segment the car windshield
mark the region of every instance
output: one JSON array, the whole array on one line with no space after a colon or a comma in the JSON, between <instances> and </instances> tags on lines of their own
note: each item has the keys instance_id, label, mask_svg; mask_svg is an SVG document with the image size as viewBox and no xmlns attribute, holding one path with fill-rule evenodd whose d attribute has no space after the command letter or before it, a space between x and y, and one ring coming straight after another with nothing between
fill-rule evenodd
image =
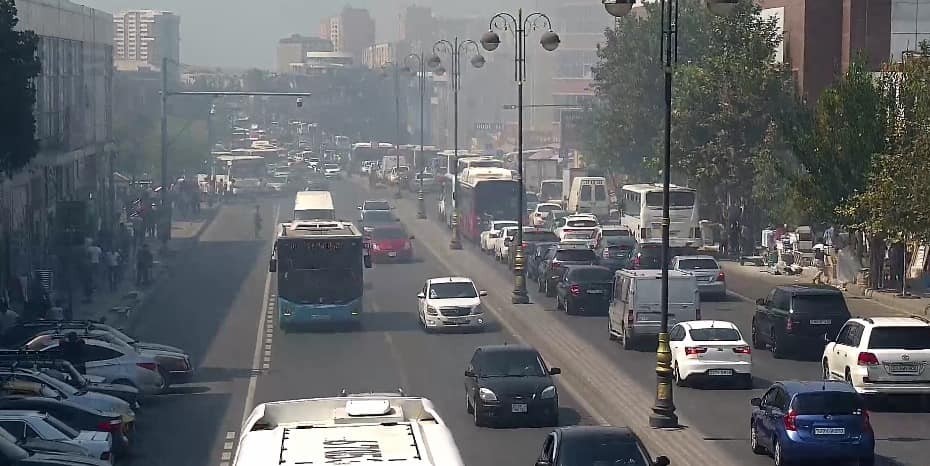
<instances>
[{"instance_id":1,"label":"car windshield","mask_svg":"<svg viewBox=\"0 0 930 466\"><path fill-rule=\"evenodd\" d=\"M871 349L899 349L913 351L930 349L930 326L913 327L875 327L872 329L868 347Z\"/></svg>"},{"instance_id":2,"label":"car windshield","mask_svg":"<svg viewBox=\"0 0 930 466\"><path fill-rule=\"evenodd\" d=\"M800 415L830 415L861 414L864 407L863 399L856 393L839 391L827 391L819 390L814 392L801 393L795 396L791 408Z\"/></svg>"},{"instance_id":3,"label":"car windshield","mask_svg":"<svg viewBox=\"0 0 930 466\"><path fill-rule=\"evenodd\" d=\"M491 351L482 353L476 364L476 371L480 377L538 377L546 375L540 358L537 353L529 351Z\"/></svg>"},{"instance_id":4,"label":"car windshield","mask_svg":"<svg viewBox=\"0 0 930 466\"><path fill-rule=\"evenodd\" d=\"M613 274L609 269L595 268L580 268L571 271L568 278L572 281L582 283L599 282L610 282L613 278Z\"/></svg>"},{"instance_id":5,"label":"car windshield","mask_svg":"<svg viewBox=\"0 0 930 466\"><path fill-rule=\"evenodd\" d=\"M52 416L47 416L46 419L47 422L58 430L63 434L69 439L72 440L78 438L79 432L60 420Z\"/></svg>"},{"instance_id":6,"label":"car windshield","mask_svg":"<svg viewBox=\"0 0 930 466\"><path fill-rule=\"evenodd\" d=\"M390 205L388 201L366 201L363 206L363 209L367 211L378 210L390 210Z\"/></svg>"},{"instance_id":7,"label":"car windshield","mask_svg":"<svg viewBox=\"0 0 930 466\"><path fill-rule=\"evenodd\" d=\"M407 239L408 235L405 231L399 228L378 228L373 230L371 235L372 239L377 240L386 240Z\"/></svg>"},{"instance_id":8,"label":"car windshield","mask_svg":"<svg viewBox=\"0 0 930 466\"><path fill-rule=\"evenodd\" d=\"M681 259L678 263L678 268L684 270L706 270L710 269L714 270L719 269L719 266L714 259Z\"/></svg>"},{"instance_id":9,"label":"car windshield","mask_svg":"<svg viewBox=\"0 0 930 466\"><path fill-rule=\"evenodd\" d=\"M271 178L270 182L283 184L287 182L287 176L275 176Z\"/></svg>"},{"instance_id":10,"label":"car windshield","mask_svg":"<svg viewBox=\"0 0 930 466\"><path fill-rule=\"evenodd\" d=\"M325 169L330 170L334 170L339 168L340 167L336 164L325 164L324 167Z\"/></svg>"},{"instance_id":11,"label":"car windshield","mask_svg":"<svg viewBox=\"0 0 930 466\"><path fill-rule=\"evenodd\" d=\"M364 218L364 222L368 223L381 222L393 222L395 219L390 211L382 210L375 210L373 211L367 211L363 213Z\"/></svg>"},{"instance_id":12,"label":"car windshield","mask_svg":"<svg viewBox=\"0 0 930 466\"><path fill-rule=\"evenodd\" d=\"M805 294L795 295L792 300L792 310L797 313L806 314L822 314L826 313L833 314L848 314L848 309L845 300L841 294L837 293L831 293L829 294Z\"/></svg>"},{"instance_id":13,"label":"car windshield","mask_svg":"<svg viewBox=\"0 0 930 466\"><path fill-rule=\"evenodd\" d=\"M737 329L726 327L720 327L716 328L709 328L691 329L690 332L691 339L698 342L709 341L739 341L741 338L740 334Z\"/></svg>"},{"instance_id":14,"label":"car windshield","mask_svg":"<svg viewBox=\"0 0 930 466\"><path fill-rule=\"evenodd\" d=\"M553 204L540 204L536 206L537 211L544 213L548 213L553 211L557 211L561 209L561 206Z\"/></svg>"},{"instance_id":15,"label":"car windshield","mask_svg":"<svg viewBox=\"0 0 930 466\"><path fill-rule=\"evenodd\" d=\"M627 237L631 236L630 231L625 229L606 229L602 231L602 236L607 237Z\"/></svg>"},{"instance_id":16,"label":"car windshield","mask_svg":"<svg viewBox=\"0 0 930 466\"><path fill-rule=\"evenodd\" d=\"M651 464L642 448L635 442L629 438L611 436L593 435L573 439L569 442L564 443L559 454L558 466L647 466Z\"/></svg>"},{"instance_id":17,"label":"car windshield","mask_svg":"<svg viewBox=\"0 0 930 466\"><path fill-rule=\"evenodd\" d=\"M544 231L524 231L522 236L524 242L558 242L558 236L552 232Z\"/></svg>"},{"instance_id":18,"label":"car windshield","mask_svg":"<svg viewBox=\"0 0 930 466\"><path fill-rule=\"evenodd\" d=\"M497 230L501 230L507 227L512 227L517 225L517 222L513 221L508 221L504 222L495 222L493 228Z\"/></svg>"},{"instance_id":19,"label":"car windshield","mask_svg":"<svg viewBox=\"0 0 930 466\"><path fill-rule=\"evenodd\" d=\"M560 250L556 252L555 259L562 261L575 261L579 262L588 261L593 261L596 257L594 252L589 249L568 249L564 250Z\"/></svg>"},{"instance_id":20,"label":"car windshield","mask_svg":"<svg viewBox=\"0 0 930 466\"><path fill-rule=\"evenodd\" d=\"M477 292L473 284L469 282L450 282L446 283L434 283L429 286L429 298L433 299L477 298Z\"/></svg>"}]
</instances>

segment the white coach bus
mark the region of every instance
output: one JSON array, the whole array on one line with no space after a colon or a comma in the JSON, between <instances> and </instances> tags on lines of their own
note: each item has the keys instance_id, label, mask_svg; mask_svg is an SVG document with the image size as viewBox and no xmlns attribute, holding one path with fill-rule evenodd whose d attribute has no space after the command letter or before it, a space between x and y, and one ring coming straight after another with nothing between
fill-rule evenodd
<instances>
[{"instance_id":1,"label":"white coach bus","mask_svg":"<svg viewBox=\"0 0 930 466\"><path fill-rule=\"evenodd\" d=\"M621 224L628 227L633 233L637 241L644 242L662 240L662 218L663 188L661 184L630 184L622 187L618 197L621 208ZM700 233L698 206L695 189L670 185L670 238L677 242L698 244Z\"/></svg>"}]
</instances>

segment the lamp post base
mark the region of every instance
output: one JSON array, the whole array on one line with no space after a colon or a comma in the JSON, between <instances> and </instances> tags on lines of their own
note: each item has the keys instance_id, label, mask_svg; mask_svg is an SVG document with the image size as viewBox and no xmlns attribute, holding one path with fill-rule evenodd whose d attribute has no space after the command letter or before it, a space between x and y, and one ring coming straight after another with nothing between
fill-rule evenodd
<instances>
[{"instance_id":1,"label":"lamp post base","mask_svg":"<svg viewBox=\"0 0 930 466\"><path fill-rule=\"evenodd\" d=\"M449 248L453 250L462 250L462 245L460 240L458 224L458 213L453 211L452 222L452 233L450 241Z\"/></svg>"},{"instance_id":2,"label":"lamp post base","mask_svg":"<svg viewBox=\"0 0 930 466\"><path fill-rule=\"evenodd\" d=\"M427 219L427 216L425 206L424 194L422 188L418 190L417 197L417 202L418 206L417 217L419 219Z\"/></svg>"},{"instance_id":3,"label":"lamp post base","mask_svg":"<svg viewBox=\"0 0 930 466\"><path fill-rule=\"evenodd\" d=\"M515 247L513 260L514 264L514 288L512 294L512 304L529 304L529 299L526 287L526 279L524 271L524 255L521 247L517 246L510 246ZM522 237L521 240L519 244L522 244Z\"/></svg>"},{"instance_id":4,"label":"lamp post base","mask_svg":"<svg viewBox=\"0 0 930 466\"><path fill-rule=\"evenodd\" d=\"M658 334L657 363L655 370L657 376L656 399L649 420L650 428L675 428L679 427L673 399L672 384L671 352L669 342L668 332Z\"/></svg>"}]
</instances>

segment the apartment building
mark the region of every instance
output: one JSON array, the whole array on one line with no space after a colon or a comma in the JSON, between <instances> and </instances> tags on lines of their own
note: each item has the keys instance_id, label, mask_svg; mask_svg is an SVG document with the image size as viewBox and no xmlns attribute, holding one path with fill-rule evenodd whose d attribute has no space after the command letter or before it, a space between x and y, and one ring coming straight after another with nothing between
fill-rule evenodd
<instances>
[{"instance_id":1,"label":"apartment building","mask_svg":"<svg viewBox=\"0 0 930 466\"><path fill-rule=\"evenodd\" d=\"M126 10L118 13L113 17L114 45L115 59L144 62L160 68L163 56L175 63L180 60L180 16L168 11L144 10Z\"/></svg>"},{"instance_id":2,"label":"apartment building","mask_svg":"<svg viewBox=\"0 0 930 466\"><path fill-rule=\"evenodd\" d=\"M361 62L366 49L375 44L375 24L367 9L352 8L347 6L343 8L339 15L325 19L321 22L320 37L331 40L333 47L333 51L352 54L356 62Z\"/></svg>"}]
</instances>

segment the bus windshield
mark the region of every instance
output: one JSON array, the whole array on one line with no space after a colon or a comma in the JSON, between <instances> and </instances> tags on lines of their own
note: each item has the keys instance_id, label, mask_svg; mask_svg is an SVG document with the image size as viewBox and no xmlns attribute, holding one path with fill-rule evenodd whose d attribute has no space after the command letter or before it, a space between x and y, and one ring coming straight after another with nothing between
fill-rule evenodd
<instances>
[{"instance_id":1,"label":"bus windshield","mask_svg":"<svg viewBox=\"0 0 930 466\"><path fill-rule=\"evenodd\" d=\"M241 161L233 162L229 169L229 173L232 178L261 178L267 176L266 166L264 160L259 160L253 161Z\"/></svg>"},{"instance_id":2,"label":"bus windshield","mask_svg":"<svg viewBox=\"0 0 930 466\"><path fill-rule=\"evenodd\" d=\"M362 296L362 270L361 261L362 247L360 238L339 239L321 238L319 239L279 239L275 247L279 265L278 270L278 287L281 298L300 304L345 304Z\"/></svg>"},{"instance_id":3,"label":"bus windshield","mask_svg":"<svg viewBox=\"0 0 930 466\"><path fill-rule=\"evenodd\" d=\"M670 207L675 208L690 208L694 206L695 200L695 193L691 191L671 191L669 199ZM646 194L646 203L649 208L662 208L663 196L662 192L650 192Z\"/></svg>"},{"instance_id":4,"label":"bus windshield","mask_svg":"<svg viewBox=\"0 0 930 466\"><path fill-rule=\"evenodd\" d=\"M518 189L518 183L515 181L485 181L478 184L475 190L474 208L475 212L479 217L489 215L493 218L516 218L519 211L519 207L517 197Z\"/></svg>"}]
</instances>

